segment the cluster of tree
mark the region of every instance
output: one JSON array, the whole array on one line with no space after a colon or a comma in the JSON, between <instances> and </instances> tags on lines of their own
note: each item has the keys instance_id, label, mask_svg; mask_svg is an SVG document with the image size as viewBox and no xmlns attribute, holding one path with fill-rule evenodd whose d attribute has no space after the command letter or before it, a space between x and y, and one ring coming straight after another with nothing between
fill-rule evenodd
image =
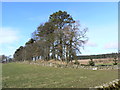
<instances>
[{"instance_id":1,"label":"cluster of tree","mask_svg":"<svg viewBox=\"0 0 120 90\"><path fill-rule=\"evenodd\" d=\"M9 62L13 61L11 57L11 55L7 56L3 55L0 55L0 63Z\"/></svg>"},{"instance_id":2,"label":"cluster of tree","mask_svg":"<svg viewBox=\"0 0 120 90\"><path fill-rule=\"evenodd\" d=\"M32 34L32 35L31 39L27 42L26 43L24 47L22 46L21 46L15 51L14 56L15 60L19 61L28 60L39 59L48 60L52 59L66 61L68 62L71 61L77 57L75 56L79 53L81 53L80 51L80 47L84 46L84 45L87 40L86 34L87 28L86 28L82 30L79 28L80 26L79 22L74 20L70 14L69 14L65 11L59 11L57 12L56 12L51 15L50 16L48 21L44 23L39 25L37 29Z\"/></svg>"}]
</instances>

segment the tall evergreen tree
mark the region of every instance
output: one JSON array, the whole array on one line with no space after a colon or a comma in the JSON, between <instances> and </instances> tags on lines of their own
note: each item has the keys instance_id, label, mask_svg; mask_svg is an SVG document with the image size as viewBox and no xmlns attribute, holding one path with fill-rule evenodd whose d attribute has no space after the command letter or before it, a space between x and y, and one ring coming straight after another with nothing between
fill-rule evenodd
<instances>
[{"instance_id":1,"label":"tall evergreen tree","mask_svg":"<svg viewBox=\"0 0 120 90\"><path fill-rule=\"evenodd\" d=\"M60 11L56 12L51 15L50 16L48 22L43 23L38 26L37 30L35 30L32 34L32 38L27 42L26 42L25 46L18 49L16 51L14 55L14 56L18 61L22 59L20 58L21 56L25 58L21 60L24 60L32 60L33 58L40 57L44 60L48 60L52 59L65 61L69 62L76 58L76 56L78 53L82 53L80 51L80 47L82 47L85 43L87 40L86 34L87 30L87 28L86 28L83 30L80 29L80 27L79 22L75 21L70 14L69 14L65 11Z\"/></svg>"}]
</instances>

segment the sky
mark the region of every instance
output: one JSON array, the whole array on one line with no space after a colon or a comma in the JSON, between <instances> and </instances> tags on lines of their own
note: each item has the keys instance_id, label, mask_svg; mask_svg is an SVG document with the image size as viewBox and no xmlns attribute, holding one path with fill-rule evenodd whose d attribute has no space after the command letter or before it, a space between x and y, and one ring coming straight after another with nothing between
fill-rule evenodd
<instances>
[{"instance_id":1,"label":"sky","mask_svg":"<svg viewBox=\"0 0 120 90\"><path fill-rule=\"evenodd\" d=\"M2 27L0 27L0 55L4 54L8 56L9 55L13 55L16 49L20 47L20 46L24 46L27 41L31 38L31 33L35 31L40 24L45 22L48 21L50 15L60 10L65 11L70 14L73 18L75 20L79 20L80 22L81 27L80 28L82 29L86 27L88 28L88 32L86 34L89 39L87 43L84 46L84 48L81 48L82 55L86 55L101 54L118 52L118 3L116 2L2 2Z\"/></svg>"}]
</instances>

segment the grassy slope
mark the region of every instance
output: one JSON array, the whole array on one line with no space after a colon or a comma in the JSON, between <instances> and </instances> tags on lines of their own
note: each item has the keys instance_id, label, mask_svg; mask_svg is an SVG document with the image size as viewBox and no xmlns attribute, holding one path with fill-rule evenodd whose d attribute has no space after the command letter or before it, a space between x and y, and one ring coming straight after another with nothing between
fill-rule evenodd
<instances>
[{"instance_id":1,"label":"grassy slope","mask_svg":"<svg viewBox=\"0 0 120 90\"><path fill-rule=\"evenodd\" d=\"M117 78L117 70L101 70L95 71L82 69L78 69L62 68L46 67L34 65L24 64L9 63L11 64L3 64L3 74L2 78L3 84L2 82L3 87L15 88L15 87L19 88L18 87L26 88L24 87L31 88L31 87L38 88L44 88L42 87L49 88L57 88L55 87L64 88L68 88L73 87L80 88L91 87L101 85L104 83L106 83L113 80Z\"/></svg>"}]
</instances>

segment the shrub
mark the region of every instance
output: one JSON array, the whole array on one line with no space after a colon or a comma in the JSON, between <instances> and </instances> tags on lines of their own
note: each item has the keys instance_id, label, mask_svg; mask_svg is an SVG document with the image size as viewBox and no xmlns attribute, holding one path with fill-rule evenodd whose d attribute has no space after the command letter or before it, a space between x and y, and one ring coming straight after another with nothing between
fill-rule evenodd
<instances>
[{"instance_id":1,"label":"shrub","mask_svg":"<svg viewBox=\"0 0 120 90\"><path fill-rule=\"evenodd\" d=\"M93 60L91 58L91 61L89 61L89 65L91 66L95 66L95 64Z\"/></svg>"},{"instance_id":2,"label":"shrub","mask_svg":"<svg viewBox=\"0 0 120 90\"><path fill-rule=\"evenodd\" d=\"M113 63L113 65L117 65L117 63Z\"/></svg>"},{"instance_id":3,"label":"shrub","mask_svg":"<svg viewBox=\"0 0 120 90\"><path fill-rule=\"evenodd\" d=\"M81 64L81 66L90 66L87 64Z\"/></svg>"},{"instance_id":4,"label":"shrub","mask_svg":"<svg viewBox=\"0 0 120 90\"><path fill-rule=\"evenodd\" d=\"M114 62L113 65L117 65L117 63L116 56L113 61Z\"/></svg>"},{"instance_id":5,"label":"shrub","mask_svg":"<svg viewBox=\"0 0 120 90\"><path fill-rule=\"evenodd\" d=\"M79 65L80 64L76 59L74 63L74 64Z\"/></svg>"}]
</instances>

